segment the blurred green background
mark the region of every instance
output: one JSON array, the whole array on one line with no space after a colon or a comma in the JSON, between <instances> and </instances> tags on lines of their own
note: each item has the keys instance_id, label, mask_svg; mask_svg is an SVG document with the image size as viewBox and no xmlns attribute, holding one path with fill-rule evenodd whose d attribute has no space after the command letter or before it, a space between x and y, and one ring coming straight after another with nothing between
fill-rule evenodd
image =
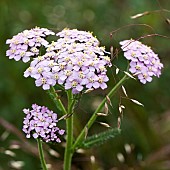
<instances>
[{"instance_id":1,"label":"blurred green background","mask_svg":"<svg viewBox=\"0 0 170 170\"><path fill-rule=\"evenodd\" d=\"M55 111L54 105L46 93L40 88L35 87L33 79L25 79L22 74L29 65L7 59L5 53L8 48L5 44L5 40L22 31L36 26L49 28L57 32L66 27L89 31L92 31L109 52L111 45L114 49L119 48L119 41L124 39L137 38L149 34L158 33L166 36L170 36L170 25L166 21L170 16L170 5L170 0L161 0L160 4L155 0L92 0L88 1L84 0L80 1L72 0L28 0L30 1L22 0L0 0L0 33L1 37L0 44L1 49L0 52L1 59L0 66L0 134L0 170L22 169L25 170L37 170L41 169L36 148L36 142L32 139L26 140L21 130L23 117L22 109L30 107L32 103L47 106ZM156 78L150 83L143 85L136 81L130 80L124 85L130 98L136 99L145 105L145 107L138 106L126 99L121 100L122 104L126 107L121 124L122 131L121 135L101 146L87 151L84 153L76 153L73 158L73 170L138 170L142 169L151 170L170 170L170 66L170 47L169 39L155 36L141 40L146 44L150 45L156 53L158 53L164 65L164 69L160 78ZM84 125L100 100L107 94L108 90L102 91L98 90L83 97L78 105L77 110L79 122L75 120L76 129L75 133L80 132L81 124ZM98 119L89 133L91 134L102 131L107 129L98 123L105 122L113 127L117 127L117 119L119 115L118 108L119 99L121 91L111 99L114 108L109 107L110 113L108 117ZM51 146L45 145L47 161L51 166L51 170L62 169L63 151L63 147L59 145ZM146 24L151 26L153 30L145 26L137 26L126 27L118 31L110 38L110 32L128 24ZM112 62L124 70L127 64L120 53L119 57ZM115 70L110 68L109 73L110 78L109 87L111 88L115 83L113 75L115 75ZM148 15L134 19L129 17L146 11L151 11ZM62 93L62 100L65 101L65 95ZM21 167L17 167L20 162Z\"/></svg>"}]
</instances>

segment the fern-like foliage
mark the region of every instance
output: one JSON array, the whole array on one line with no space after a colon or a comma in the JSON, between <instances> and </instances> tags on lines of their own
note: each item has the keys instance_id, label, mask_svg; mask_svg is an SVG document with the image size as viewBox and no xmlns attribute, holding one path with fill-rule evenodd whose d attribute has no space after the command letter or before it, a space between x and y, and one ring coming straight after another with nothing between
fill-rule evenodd
<instances>
[{"instance_id":1,"label":"fern-like foliage","mask_svg":"<svg viewBox=\"0 0 170 170\"><path fill-rule=\"evenodd\" d=\"M109 130L102 132L86 138L82 143L82 144L79 145L79 148L87 149L93 147L98 146L103 144L107 141L111 139L120 134L121 130L117 128L110 128Z\"/></svg>"}]
</instances>

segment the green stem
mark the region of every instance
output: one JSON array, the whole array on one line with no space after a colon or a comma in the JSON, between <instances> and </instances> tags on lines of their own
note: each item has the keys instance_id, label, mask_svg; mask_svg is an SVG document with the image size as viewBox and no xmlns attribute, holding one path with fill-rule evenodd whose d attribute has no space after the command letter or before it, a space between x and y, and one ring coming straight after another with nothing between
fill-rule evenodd
<instances>
[{"instance_id":1,"label":"green stem","mask_svg":"<svg viewBox=\"0 0 170 170\"><path fill-rule=\"evenodd\" d=\"M74 104L73 96L71 91L70 89L67 93L68 101L68 110L67 114L70 115L72 115L66 119L66 134L67 132L66 136L67 134L66 139L66 146L64 158L64 170L70 170L71 168L72 155L73 155L71 148L72 148L73 138L73 114L72 116Z\"/></svg>"},{"instance_id":2,"label":"green stem","mask_svg":"<svg viewBox=\"0 0 170 170\"><path fill-rule=\"evenodd\" d=\"M37 139L38 149L40 158L41 164L43 170L48 170L46 166L46 162L45 162L43 150L42 145L42 143L40 139Z\"/></svg>"},{"instance_id":3,"label":"green stem","mask_svg":"<svg viewBox=\"0 0 170 170\"><path fill-rule=\"evenodd\" d=\"M64 106L59 98L58 94L56 93L54 87L50 87L52 88L48 91L48 93L54 102L56 106L56 107L60 109L63 115L66 114L67 114L67 112Z\"/></svg>"},{"instance_id":4,"label":"green stem","mask_svg":"<svg viewBox=\"0 0 170 170\"><path fill-rule=\"evenodd\" d=\"M74 144L73 143L72 151L74 152L75 150L83 140L85 136L87 130L89 130L89 129L92 125L96 119L97 118L97 114L96 113L100 112L104 105L106 101L106 98L104 98L100 104L91 117L81 132L77 138ZM129 76L125 75L124 76L111 90L107 96L110 98L114 95L117 89L123 84L126 79L128 79L128 77Z\"/></svg>"}]
</instances>

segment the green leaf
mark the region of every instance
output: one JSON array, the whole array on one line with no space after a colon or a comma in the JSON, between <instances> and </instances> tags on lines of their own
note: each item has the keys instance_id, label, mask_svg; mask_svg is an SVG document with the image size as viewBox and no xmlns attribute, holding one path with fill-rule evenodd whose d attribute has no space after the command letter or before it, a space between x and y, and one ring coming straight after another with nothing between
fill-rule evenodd
<instances>
[{"instance_id":1,"label":"green leaf","mask_svg":"<svg viewBox=\"0 0 170 170\"><path fill-rule=\"evenodd\" d=\"M83 148L85 149L101 145L107 141L111 139L120 134L121 130L117 128L110 128L110 129L104 132L99 133L92 136L86 138L82 143L83 144L80 144L78 148Z\"/></svg>"}]
</instances>

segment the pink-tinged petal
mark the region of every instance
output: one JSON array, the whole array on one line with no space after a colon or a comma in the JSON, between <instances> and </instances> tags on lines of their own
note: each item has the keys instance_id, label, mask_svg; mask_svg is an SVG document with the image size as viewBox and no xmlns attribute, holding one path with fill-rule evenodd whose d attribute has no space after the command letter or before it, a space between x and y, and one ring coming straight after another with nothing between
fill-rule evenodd
<instances>
[{"instance_id":1,"label":"pink-tinged petal","mask_svg":"<svg viewBox=\"0 0 170 170\"><path fill-rule=\"evenodd\" d=\"M140 82L144 84L146 84L146 80L144 79L140 79Z\"/></svg>"},{"instance_id":2,"label":"pink-tinged petal","mask_svg":"<svg viewBox=\"0 0 170 170\"><path fill-rule=\"evenodd\" d=\"M77 91L82 91L83 90L83 86L79 85L77 85L76 88Z\"/></svg>"},{"instance_id":3,"label":"pink-tinged petal","mask_svg":"<svg viewBox=\"0 0 170 170\"><path fill-rule=\"evenodd\" d=\"M46 47L49 43L50 42L44 41L43 41L40 43Z\"/></svg>"},{"instance_id":4,"label":"pink-tinged petal","mask_svg":"<svg viewBox=\"0 0 170 170\"><path fill-rule=\"evenodd\" d=\"M91 89L92 87L92 83L88 83L86 86L86 88L87 88Z\"/></svg>"},{"instance_id":5,"label":"pink-tinged petal","mask_svg":"<svg viewBox=\"0 0 170 170\"><path fill-rule=\"evenodd\" d=\"M67 77L66 75L61 75L60 78L63 82Z\"/></svg>"},{"instance_id":6,"label":"pink-tinged petal","mask_svg":"<svg viewBox=\"0 0 170 170\"><path fill-rule=\"evenodd\" d=\"M32 77L36 79L40 79L41 75L37 73L35 74L31 74L31 78Z\"/></svg>"},{"instance_id":7,"label":"pink-tinged petal","mask_svg":"<svg viewBox=\"0 0 170 170\"><path fill-rule=\"evenodd\" d=\"M138 64L136 62L132 61L131 60L130 65L132 67L134 67Z\"/></svg>"},{"instance_id":8,"label":"pink-tinged petal","mask_svg":"<svg viewBox=\"0 0 170 170\"><path fill-rule=\"evenodd\" d=\"M56 140L57 143L61 143L61 141L58 137Z\"/></svg>"},{"instance_id":9,"label":"pink-tinged petal","mask_svg":"<svg viewBox=\"0 0 170 170\"><path fill-rule=\"evenodd\" d=\"M153 81L152 80L152 77L148 77L145 79L149 82Z\"/></svg>"},{"instance_id":10,"label":"pink-tinged petal","mask_svg":"<svg viewBox=\"0 0 170 170\"><path fill-rule=\"evenodd\" d=\"M99 86L103 89L106 89L107 88L107 84L105 83L103 83Z\"/></svg>"},{"instance_id":11,"label":"pink-tinged petal","mask_svg":"<svg viewBox=\"0 0 170 170\"><path fill-rule=\"evenodd\" d=\"M95 89L99 88L100 84L98 82L94 82L93 85L93 86Z\"/></svg>"},{"instance_id":12,"label":"pink-tinged petal","mask_svg":"<svg viewBox=\"0 0 170 170\"><path fill-rule=\"evenodd\" d=\"M36 44L35 43L34 41L30 41L29 44L30 47L32 47Z\"/></svg>"},{"instance_id":13,"label":"pink-tinged petal","mask_svg":"<svg viewBox=\"0 0 170 170\"><path fill-rule=\"evenodd\" d=\"M38 134L36 133L34 133L33 136L35 139L38 138Z\"/></svg>"},{"instance_id":14,"label":"pink-tinged petal","mask_svg":"<svg viewBox=\"0 0 170 170\"><path fill-rule=\"evenodd\" d=\"M25 57L22 58L22 60L24 63L28 63L26 62L30 61L30 57L25 56Z\"/></svg>"},{"instance_id":15,"label":"pink-tinged petal","mask_svg":"<svg viewBox=\"0 0 170 170\"><path fill-rule=\"evenodd\" d=\"M12 40L11 42L11 39L7 39L6 42L6 44L11 44Z\"/></svg>"},{"instance_id":16,"label":"pink-tinged petal","mask_svg":"<svg viewBox=\"0 0 170 170\"><path fill-rule=\"evenodd\" d=\"M14 59L17 61L18 61L22 58L21 57L20 55L16 55L15 57L14 55Z\"/></svg>"},{"instance_id":17,"label":"pink-tinged petal","mask_svg":"<svg viewBox=\"0 0 170 170\"><path fill-rule=\"evenodd\" d=\"M26 51L28 49L28 45L24 45L26 44L22 45L21 45L20 49L21 47L21 49Z\"/></svg>"},{"instance_id":18,"label":"pink-tinged petal","mask_svg":"<svg viewBox=\"0 0 170 170\"><path fill-rule=\"evenodd\" d=\"M74 94L78 94L80 92L74 88L73 90L72 88L72 93Z\"/></svg>"},{"instance_id":19,"label":"pink-tinged petal","mask_svg":"<svg viewBox=\"0 0 170 170\"><path fill-rule=\"evenodd\" d=\"M50 85L48 84L44 84L43 87L44 90L49 90L50 89Z\"/></svg>"},{"instance_id":20,"label":"pink-tinged petal","mask_svg":"<svg viewBox=\"0 0 170 170\"><path fill-rule=\"evenodd\" d=\"M67 90L71 88L71 86L72 88L71 83L66 83L65 86L66 91Z\"/></svg>"},{"instance_id":21,"label":"pink-tinged petal","mask_svg":"<svg viewBox=\"0 0 170 170\"><path fill-rule=\"evenodd\" d=\"M7 50L6 52L6 56L10 56L12 54L11 50Z\"/></svg>"},{"instance_id":22,"label":"pink-tinged petal","mask_svg":"<svg viewBox=\"0 0 170 170\"><path fill-rule=\"evenodd\" d=\"M41 79L37 79L35 82L36 86L38 87L42 85L42 83Z\"/></svg>"},{"instance_id":23,"label":"pink-tinged petal","mask_svg":"<svg viewBox=\"0 0 170 170\"><path fill-rule=\"evenodd\" d=\"M55 72L58 72L60 70L59 66L55 66L51 69Z\"/></svg>"},{"instance_id":24,"label":"pink-tinged petal","mask_svg":"<svg viewBox=\"0 0 170 170\"><path fill-rule=\"evenodd\" d=\"M27 133L26 138L30 138L31 137L29 133L28 135Z\"/></svg>"},{"instance_id":25,"label":"pink-tinged petal","mask_svg":"<svg viewBox=\"0 0 170 170\"><path fill-rule=\"evenodd\" d=\"M132 67L128 70L132 73L135 73L136 71L135 67Z\"/></svg>"},{"instance_id":26,"label":"pink-tinged petal","mask_svg":"<svg viewBox=\"0 0 170 170\"><path fill-rule=\"evenodd\" d=\"M11 55L10 54L9 59L13 59L15 56L16 55Z\"/></svg>"},{"instance_id":27,"label":"pink-tinged petal","mask_svg":"<svg viewBox=\"0 0 170 170\"><path fill-rule=\"evenodd\" d=\"M85 85L89 83L89 80L87 79L82 79L81 83L79 84L84 85Z\"/></svg>"},{"instance_id":28,"label":"pink-tinged petal","mask_svg":"<svg viewBox=\"0 0 170 170\"><path fill-rule=\"evenodd\" d=\"M65 82L59 79L58 81L58 85L59 84L61 85Z\"/></svg>"},{"instance_id":29,"label":"pink-tinged petal","mask_svg":"<svg viewBox=\"0 0 170 170\"><path fill-rule=\"evenodd\" d=\"M76 65L77 66L75 66L72 68L76 71L79 71L80 67Z\"/></svg>"},{"instance_id":30,"label":"pink-tinged petal","mask_svg":"<svg viewBox=\"0 0 170 170\"><path fill-rule=\"evenodd\" d=\"M139 74L138 77L138 79L143 79L143 75L141 74Z\"/></svg>"},{"instance_id":31,"label":"pink-tinged petal","mask_svg":"<svg viewBox=\"0 0 170 170\"><path fill-rule=\"evenodd\" d=\"M26 56L33 56L36 55L32 52L28 52L30 51L26 52Z\"/></svg>"},{"instance_id":32,"label":"pink-tinged petal","mask_svg":"<svg viewBox=\"0 0 170 170\"><path fill-rule=\"evenodd\" d=\"M95 68L93 67L89 67L89 70L92 72L96 71L95 70Z\"/></svg>"},{"instance_id":33,"label":"pink-tinged petal","mask_svg":"<svg viewBox=\"0 0 170 170\"><path fill-rule=\"evenodd\" d=\"M56 80L52 79L48 80L50 81L46 81L51 85L54 86L56 84Z\"/></svg>"},{"instance_id":34,"label":"pink-tinged petal","mask_svg":"<svg viewBox=\"0 0 170 170\"><path fill-rule=\"evenodd\" d=\"M30 76L30 72L26 70L24 73L24 77L26 77L26 78Z\"/></svg>"}]
</instances>

